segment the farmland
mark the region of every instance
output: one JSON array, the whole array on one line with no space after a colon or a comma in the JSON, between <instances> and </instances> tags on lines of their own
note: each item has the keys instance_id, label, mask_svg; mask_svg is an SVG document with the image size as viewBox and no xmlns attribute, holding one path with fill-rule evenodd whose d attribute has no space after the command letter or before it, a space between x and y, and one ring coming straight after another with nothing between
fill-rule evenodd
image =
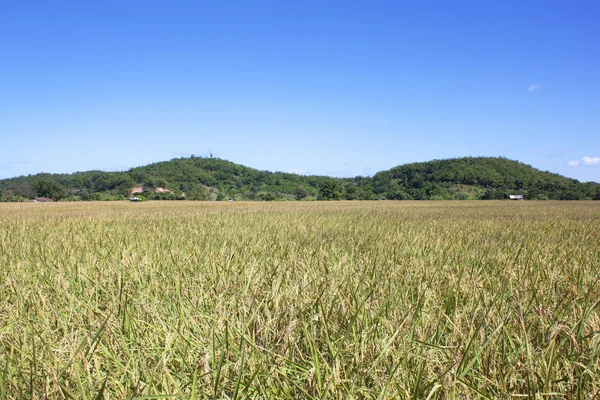
<instances>
[{"instance_id":1,"label":"farmland","mask_svg":"<svg viewBox=\"0 0 600 400\"><path fill-rule=\"evenodd\" d=\"M173 395L165 398L408 398L453 399L526 397L590 399L600 395L600 202L408 201L231 203L158 201L135 204L116 202L0 204L0 398L125 398Z\"/></svg>"}]
</instances>

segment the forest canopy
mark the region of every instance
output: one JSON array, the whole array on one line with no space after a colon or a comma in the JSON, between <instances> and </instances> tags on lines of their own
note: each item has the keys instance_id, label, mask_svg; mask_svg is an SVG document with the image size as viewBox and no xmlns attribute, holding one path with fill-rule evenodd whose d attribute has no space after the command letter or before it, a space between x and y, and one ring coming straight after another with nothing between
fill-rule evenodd
<instances>
[{"instance_id":1,"label":"forest canopy","mask_svg":"<svg viewBox=\"0 0 600 400\"><path fill-rule=\"evenodd\" d=\"M372 177L336 178L324 176L309 176L280 172L261 171L214 157L206 158L193 156L189 158L178 158L134 168L120 172L88 171L69 174L51 174L45 173L0 180L0 201L27 201L35 197L46 197L59 201L112 200L124 200L133 194L144 199L181 200L261 200L265 201L284 200L360 200L387 199L391 200L462 199L506 199L512 194L521 194L527 199L577 200L588 199L600 200L600 185L592 182L584 183L549 172L541 171L523 163L500 157L468 157L407 164L377 173Z\"/></svg>"}]
</instances>

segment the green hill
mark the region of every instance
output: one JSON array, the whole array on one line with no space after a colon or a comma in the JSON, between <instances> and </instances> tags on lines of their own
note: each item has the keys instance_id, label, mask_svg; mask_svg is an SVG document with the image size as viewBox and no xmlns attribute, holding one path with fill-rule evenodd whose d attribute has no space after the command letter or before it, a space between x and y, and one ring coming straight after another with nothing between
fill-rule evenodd
<instances>
[{"instance_id":1,"label":"green hill","mask_svg":"<svg viewBox=\"0 0 600 400\"><path fill-rule=\"evenodd\" d=\"M4 200L19 199L28 199L36 196L49 197L54 199L91 200L104 200L123 199L129 196L133 187L142 186L144 191L136 196L148 199L164 199L219 200L231 198L241 200L272 200L317 198L321 187L326 183L339 181L333 177L305 176L279 172L261 171L216 158L190 157L155 163L121 172L86 171L69 174L49 174L45 173L0 180L0 191ZM155 192L159 188L165 189L168 191Z\"/></svg>"},{"instance_id":2,"label":"green hill","mask_svg":"<svg viewBox=\"0 0 600 400\"><path fill-rule=\"evenodd\" d=\"M376 174L372 178L375 193L385 193L387 198L443 199L471 197L485 199L505 199L511 194L522 194L529 199L559 199L572 200L596 197L599 185L594 183L584 183L552 173L538 170L526 164L500 157L463 157L402 165Z\"/></svg>"},{"instance_id":3,"label":"green hill","mask_svg":"<svg viewBox=\"0 0 600 400\"><path fill-rule=\"evenodd\" d=\"M470 157L406 164L376 174L372 177L360 177L344 179L321 176L308 176L279 172L261 171L217 158L190 157L155 163L120 172L87 171L70 174L49 174L45 173L0 180L0 198L4 201L22 201L36 196L52 198L56 200L115 200L128 198L135 187L136 195L147 199L241 200L384 199L506 199L509 194L522 194L529 199L585 199L600 198L600 185L593 183L583 183L552 173L540 171L528 165L504 158Z\"/></svg>"}]
</instances>

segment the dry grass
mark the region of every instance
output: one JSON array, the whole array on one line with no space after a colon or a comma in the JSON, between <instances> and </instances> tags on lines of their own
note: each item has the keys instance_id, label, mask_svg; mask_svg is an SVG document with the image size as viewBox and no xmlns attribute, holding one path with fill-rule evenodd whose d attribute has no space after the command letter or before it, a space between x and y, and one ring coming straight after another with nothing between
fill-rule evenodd
<instances>
[{"instance_id":1,"label":"dry grass","mask_svg":"<svg viewBox=\"0 0 600 400\"><path fill-rule=\"evenodd\" d=\"M600 396L600 202L344 202L322 203L229 203L153 202L139 203L0 204L0 398L73 398L77 399L168 398L379 398L452 399L529 397L534 398L592 398Z\"/></svg>"}]
</instances>

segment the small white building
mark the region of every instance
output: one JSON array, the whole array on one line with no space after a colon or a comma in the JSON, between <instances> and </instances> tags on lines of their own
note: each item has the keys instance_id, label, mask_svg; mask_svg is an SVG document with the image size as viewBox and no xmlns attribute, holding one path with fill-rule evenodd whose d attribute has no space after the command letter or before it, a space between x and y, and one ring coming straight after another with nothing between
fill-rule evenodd
<instances>
[{"instance_id":1,"label":"small white building","mask_svg":"<svg viewBox=\"0 0 600 400\"><path fill-rule=\"evenodd\" d=\"M142 200L136 197L132 197L128 200L130 200L130 202L138 202Z\"/></svg>"},{"instance_id":2,"label":"small white building","mask_svg":"<svg viewBox=\"0 0 600 400\"><path fill-rule=\"evenodd\" d=\"M523 195L519 195L521 194L517 195L509 195L509 198L512 200L524 200Z\"/></svg>"}]
</instances>

